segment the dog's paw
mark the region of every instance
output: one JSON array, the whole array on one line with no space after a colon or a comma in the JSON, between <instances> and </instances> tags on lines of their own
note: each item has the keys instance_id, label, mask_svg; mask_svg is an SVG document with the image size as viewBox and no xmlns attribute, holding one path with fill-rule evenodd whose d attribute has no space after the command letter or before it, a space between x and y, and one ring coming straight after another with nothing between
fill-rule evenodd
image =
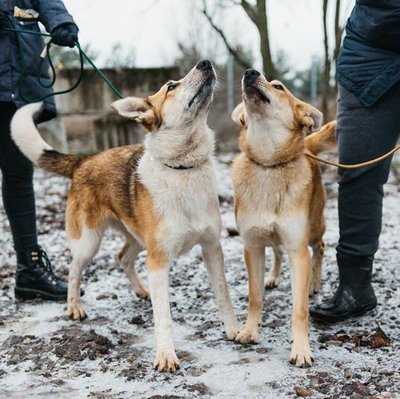
<instances>
[{"instance_id":1,"label":"dog's paw","mask_svg":"<svg viewBox=\"0 0 400 399\"><path fill-rule=\"evenodd\" d=\"M235 320L229 323L225 323L225 330L226 336L229 341L234 341L237 336L239 332L240 327L238 322Z\"/></svg>"},{"instance_id":2,"label":"dog's paw","mask_svg":"<svg viewBox=\"0 0 400 399\"><path fill-rule=\"evenodd\" d=\"M315 295L315 294L319 293L319 292L321 288L321 283L319 282L313 282L310 284L309 295L311 297Z\"/></svg>"},{"instance_id":3,"label":"dog's paw","mask_svg":"<svg viewBox=\"0 0 400 399\"><path fill-rule=\"evenodd\" d=\"M304 368L307 367L311 367L313 363L314 359L313 359L311 350L308 345L302 348L294 345L293 345L290 356L289 360L291 364L296 365L296 367Z\"/></svg>"},{"instance_id":4,"label":"dog's paw","mask_svg":"<svg viewBox=\"0 0 400 399\"><path fill-rule=\"evenodd\" d=\"M67 313L68 317L74 320L84 320L87 316L87 315L82 305L76 303L72 305L68 305L68 308Z\"/></svg>"},{"instance_id":5,"label":"dog's paw","mask_svg":"<svg viewBox=\"0 0 400 399\"><path fill-rule=\"evenodd\" d=\"M264 285L266 289L272 289L277 287L279 283L280 279L279 277L270 276L266 276L264 281Z\"/></svg>"},{"instance_id":6,"label":"dog's paw","mask_svg":"<svg viewBox=\"0 0 400 399\"><path fill-rule=\"evenodd\" d=\"M255 344L260 342L260 336L258 330L259 329L251 329L245 326L239 331L239 332L235 339L236 342L244 344Z\"/></svg>"},{"instance_id":7,"label":"dog's paw","mask_svg":"<svg viewBox=\"0 0 400 399\"><path fill-rule=\"evenodd\" d=\"M150 300L150 294L148 290L149 289L144 288L143 289L137 290L136 289L135 294L141 299L146 300Z\"/></svg>"},{"instance_id":8,"label":"dog's paw","mask_svg":"<svg viewBox=\"0 0 400 399\"><path fill-rule=\"evenodd\" d=\"M180 363L176 355L174 350L170 351L163 351L157 352L157 354L154 363L154 369L160 372L174 372L180 368Z\"/></svg>"}]
</instances>

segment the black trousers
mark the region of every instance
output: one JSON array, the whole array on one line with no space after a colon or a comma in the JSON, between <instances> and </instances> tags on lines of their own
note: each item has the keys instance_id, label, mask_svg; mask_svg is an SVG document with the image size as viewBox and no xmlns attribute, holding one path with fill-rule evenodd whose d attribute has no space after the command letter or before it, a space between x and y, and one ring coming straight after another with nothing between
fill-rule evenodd
<instances>
[{"instance_id":1,"label":"black trousers","mask_svg":"<svg viewBox=\"0 0 400 399\"><path fill-rule=\"evenodd\" d=\"M382 212L383 186L387 181L390 170L391 158L375 165L356 170L340 170L339 189L339 217L340 237L337 252L339 256L356 256L360 257L373 256L378 249L382 223ZM337 136L340 162L350 164L358 163L375 158L389 151L396 145L400 131L400 83L398 83L374 105L368 108L364 107L357 98L343 87L339 87L337 123Z\"/></svg>"},{"instance_id":2,"label":"black trousers","mask_svg":"<svg viewBox=\"0 0 400 399\"><path fill-rule=\"evenodd\" d=\"M13 237L14 244L17 254L37 249L37 235L36 224L35 201L33 185L33 165L20 151L10 136L10 123L13 116L16 111L16 106L11 102L0 102L0 167L2 175L2 194L4 207L8 217Z\"/></svg>"}]
</instances>

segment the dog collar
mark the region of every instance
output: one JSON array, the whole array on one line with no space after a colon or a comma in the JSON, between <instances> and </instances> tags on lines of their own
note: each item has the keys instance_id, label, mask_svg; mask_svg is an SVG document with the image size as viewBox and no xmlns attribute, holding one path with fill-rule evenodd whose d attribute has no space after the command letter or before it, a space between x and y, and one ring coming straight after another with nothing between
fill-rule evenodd
<instances>
[{"instance_id":1,"label":"dog collar","mask_svg":"<svg viewBox=\"0 0 400 399\"><path fill-rule=\"evenodd\" d=\"M187 166L181 165L177 166L173 166L166 163L163 164L169 168L177 170L185 170L192 169L195 167L193 166Z\"/></svg>"},{"instance_id":2,"label":"dog collar","mask_svg":"<svg viewBox=\"0 0 400 399\"><path fill-rule=\"evenodd\" d=\"M287 161L271 165L266 165L262 163L257 161L250 157L246 154L247 157L250 161L259 166L266 169L277 169L285 166L291 163L297 159L298 158L289 159L291 160Z\"/></svg>"}]
</instances>

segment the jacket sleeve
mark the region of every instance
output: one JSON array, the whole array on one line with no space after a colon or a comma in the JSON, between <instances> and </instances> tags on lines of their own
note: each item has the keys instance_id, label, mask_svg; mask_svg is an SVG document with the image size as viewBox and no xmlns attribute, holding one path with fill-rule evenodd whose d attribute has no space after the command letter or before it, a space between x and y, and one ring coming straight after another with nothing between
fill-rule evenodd
<instances>
[{"instance_id":1,"label":"jacket sleeve","mask_svg":"<svg viewBox=\"0 0 400 399\"><path fill-rule=\"evenodd\" d=\"M45 26L47 31L51 33L55 28L63 24L68 23L75 23L72 17L68 12L62 0L33 0L32 3L35 9L39 14L39 21Z\"/></svg>"}]
</instances>

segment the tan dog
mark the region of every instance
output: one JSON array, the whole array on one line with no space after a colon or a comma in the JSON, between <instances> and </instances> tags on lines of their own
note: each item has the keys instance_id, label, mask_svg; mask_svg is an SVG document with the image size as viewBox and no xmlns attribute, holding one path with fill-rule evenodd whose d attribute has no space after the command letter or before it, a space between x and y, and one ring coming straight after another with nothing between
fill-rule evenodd
<instances>
[{"instance_id":1,"label":"tan dog","mask_svg":"<svg viewBox=\"0 0 400 399\"><path fill-rule=\"evenodd\" d=\"M320 128L322 115L318 110L294 97L279 81L268 82L258 71L248 69L242 81L243 101L232 113L233 120L243 128L239 141L241 153L233 162L235 213L238 229L244 241L244 255L249 277L249 301L247 322L235 339L240 343L258 342L262 316L264 284L269 287L278 285L282 254L281 247L287 251L291 266L293 302L292 329L293 342L290 361L298 366L312 365L312 358L308 335L308 296L320 289L321 264L324 250L322 237L325 229L323 213L325 201L325 193L321 178L320 164L304 156L308 150L315 154L335 145L335 122L325 125L320 131L305 138L305 134ZM269 276L264 280L265 246L273 246L275 261ZM308 245L312 246L313 254L311 262Z\"/></svg>"},{"instance_id":2,"label":"tan dog","mask_svg":"<svg viewBox=\"0 0 400 399\"><path fill-rule=\"evenodd\" d=\"M233 340L238 332L238 326L229 295L225 278L223 257L220 241L221 224L213 160L214 135L207 125L207 117L216 80L214 69L209 61L201 61L183 80L167 82L156 94L147 98L127 98L116 102L111 105L121 115L142 124L148 131L144 145L135 145L116 148L88 157L61 154L55 151L42 140L32 120L32 116L41 107L36 104L26 106L17 112L12 122L12 136L23 153L33 162L48 171L71 178L72 182L67 204L66 227L73 258L69 273L68 315L74 319L82 319L87 316L80 300L80 280L83 269L97 252L105 229L111 226L125 235L126 243L117 257L127 273L133 289L141 298L148 297L148 292L135 270L134 264L136 256L143 249L147 249L147 265L149 286L154 315L157 352L154 364L159 371L175 371L179 366L173 342L168 290L169 286L168 272L171 261L197 244L201 245L204 259L217 299L221 320L224 325L228 339Z\"/></svg>"}]
</instances>

